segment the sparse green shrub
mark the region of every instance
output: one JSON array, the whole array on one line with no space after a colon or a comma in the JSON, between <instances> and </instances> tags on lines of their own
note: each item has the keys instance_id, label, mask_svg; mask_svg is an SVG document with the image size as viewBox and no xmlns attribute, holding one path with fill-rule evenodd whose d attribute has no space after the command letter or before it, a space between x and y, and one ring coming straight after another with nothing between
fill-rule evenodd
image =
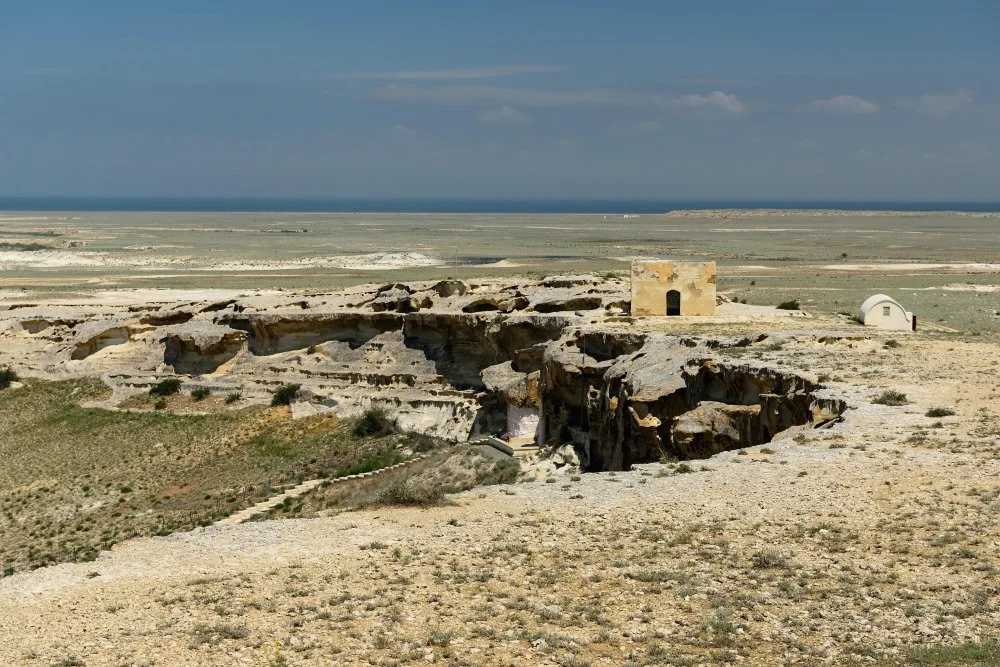
<instances>
[{"instance_id":1,"label":"sparse green shrub","mask_svg":"<svg viewBox=\"0 0 1000 667\"><path fill-rule=\"evenodd\" d=\"M149 395L163 397L173 395L179 393L182 384L180 379L174 378L169 378L161 381L152 386L149 390Z\"/></svg>"},{"instance_id":2,"label":"sparse green shrub","mask_svg":"<svg viewBox=\"0 0 1000 667\"><path fill-rule=\"evenodd\" d=\"M900 342L895 339L889 339L884 342L884 348L896 348L900 347Z\"/></svg>"},{"instance_id":3,"label":"sparse green shrub","mask_svg":"<svg viewBox=\"0 0 1000 667\"><path fill-rule=\"evenodd\" d=\"M925 416L935 418L950 416L955 415L955 411L949 408L945 407L931 407L925 414Z\"/></svg>"},{"instance_id":4,"label":"sparse green shrub","mask_svg":"<svg viewBox=\"0 0 1000 667\"><path fill-rule=\"evenodd\" d=\"M908 402L906 394L895 390L886 390L872 399L872 402L876 404L891 406L899 406L907 404Z\"/></svg>"},{"instance_id":5,"label":"sparse green shrub","mask_svg":"<svg viewBox=\"0 0 1000 667\"><path fill-rule=\"evenodd\" d=\"M446 631L438 629L435 629L431 631L426 643L430 646L445 646L449 645L454 634L450 631Z\"/></svg>"},{"instance_id":6,"label":"sparse green shrub","mask_svg":"<svg viewBox=\"0 0 1000 667\"><path fill-rule=\"evenodd\" d=\"M272 396L271 406L275 406L290 405L293 400L297 397L301 386L300 384L285 384L276 389Z\"/></svg>"},{"instance_id":7,"label":"sparse green shrub","mask_svg":"<svg viewBox=\"0 0 1000 667\"><path fill-rule=\"evenodd\" d=\"M790 300L781 303L776 306L777 309L786 310L800 310L800 302L797 300Z\"/></svg>"},{"instance_id":8,"label":"sparse green shrub","mask_svg":"<svg viewBox=\"0 0 1000 667\"><path fill-rule=\"evenodd\" d=\"M394 452L376 455L356 462L348 467L336 472L334 476L337 478L374 471L393 465L401 460L400 456Z\"/></svg>"},{"instance_id":9,"label":"sparse green shrub","mask_svg":"<svg viewBox=\"0 0 1000 667\"><path fill-rule=\"evenodd\" d=\"M476 479L476 484L484 486L506 484L511 484L515 482L520 471L520 461L515 457L511 457L495 460L492 466L482 470L477 470Z\"/></svg>"},{"instance_id":10,"label":"sparse green shrub","mask_svg":"<svg viewBox=\"0 0 1000 667\"><path fill-rule=\"evenodd\" d=\"M167 407L167 403L164 397L160 397L154 402L153 406L155 410L162 410Z\"/></svg>"},{"instance_id":11,"label":"sparse green shrub","mask_svg":"<svg viewBox=\"0 0 1000 667\"><path fill-rule=\"evenodd\" d=\"M675 468L674 473L680 474L693 473L694 469L687 463L681 463Z\"/></svg>"},{"instance_id":12,"label":"sparse green shrub","mask_svg":"<svg viewBox=\"0 0 1000 667\"><path fill-rule=\"evenodd\" d=\"M907 655L908 663L918 665L943 665L947 664L964 665L995 665L1000 663L1000 643L995 640L987 640L980 642L966 642L962 644L952 645L922 646L910 648Z\"/></svg>"},{"instance_id":13,"label":"sparse green shrub","mask_svg":"<svg viewBox=\"0 0 1000 667\"><path fill-rule=\"evenodd\" d=\"M235 403L240 400L242 396L241 392L236 391L226 394L224 401L227 405Z\"/></svg>"},{"instance_id":14,"label":"sparse green shrub","mask_svg":"<svg viewBox=\"0 0 1000 667\"><path fill-rule=\"evenodd\" d=\"M759 551L753 554L752 561L754 567L759 569L776 568L783 568L787 567L787 558L781 552L772 548Z\"/></svg>"},{"instance_id":15,"label":"sparse green shrub","mask_svg":"<svg viewBox=\"0 0 1000 667\"><path fill-rule=\"evenodd\" d=\"M248 444L253 450L264 456L283 458L291 458L293 454L291 446L274 435L270 433L260 433L252 438Z\"/></svg>"},{"instance_id":16,"label":"sparse green shrub","mask_svg":"<svg viewBox=\"0 0 1000 667\"><path fill-rule=\"evenodd\" d=\"M729 646L732 642L732 637L736 633L737 627L728 611L720 610L715 617L708 621L707 626L712 634L712 641L715 646L720 647Z\"/></svg>"},{"instance_id":17,"label":"sparse green shrub","mask_svg":"<svg viewBox=\"0 0 1000 667\"><path fill-rule=\"evenodd\" d=\"M191 391L191 396L193 400L198 401L204 400L206 398L211 394L211 390L206 387L198 387Z\"/></svg>"},{"instance_id":18,"label":"sparse green shrub","mask_svg":"<svg viewBox=\"0 0 1000 667\"><path fill-rule=\"evenodd\" d=\"M636 571L626 572L625 576L634 580L647 583L652 582L662 583L663 582L670 582L687 583L690 579L690 575L680 571L658 570L643 569Z\"/></svg>"},{"instance_id":19,"label":"sparse green shrub","mask_svg":"<svg viewBox=\"0 0 1000 667\"><path fill-rule=\"evenodd\" d=\"M375 407L366 410L355 422L352 428L352 434L356 437L380 437L388 435L396 431L396 423L383 408Z\"/></svg>"},{"instance_id":20,"label":"sparse green shrub","mask_svg":"<svg viewBox=\"0 0 1000 667\"><path fill-rule=\"evenodd\" d=\"M13 369L9 367L0 369L0 389L4 389L9 388L11 384L19 379L19 377Z\"/></svg>"},{"instance_id":21,"label":"sparse green shrub","mask_svg":"<svg viewBox=\"0 0 1000 667\"><path fill-rule=\"evenodd\" d=\"M443 440L426 434L416 433L409 433L407 440L407 444L410 449L415 452L427 452L448 444Z\"/></svg>"},{"instance_id":22,"label":"sparse green shrub","mask_svg":"<svg viewBox=\"0 0 1000 667\"><path fill-rule=\"evenodd\" d=\"M420 483L412 479L407 479L392 484L379 493L376 499L375 504L413 506L431 506L441 504L444 498L444 491L440 486Z\"/></svg>"},{"instance_id":23,"label":"sparse green shrub","mask_svg":"<svg viewBox=\"0 0 1000 667\"><path fill-rule=\"evenodd\" d=\"M206 644L216 645L220 639L243 639L249 636L249 632L245 625L222 623L211 625L203 623L198 623L190 632L192 639L191 646L196 648Z\"/></svg>"}]
</instances>

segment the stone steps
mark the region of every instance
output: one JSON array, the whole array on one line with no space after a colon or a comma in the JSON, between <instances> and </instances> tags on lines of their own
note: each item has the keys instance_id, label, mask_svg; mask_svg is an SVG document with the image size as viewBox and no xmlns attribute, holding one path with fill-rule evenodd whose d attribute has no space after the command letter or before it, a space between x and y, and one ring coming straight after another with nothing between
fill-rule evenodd
<instances>
[{"instance_id":1,"label":"stone steps","mask_svg":"<svg viewBox=\"0 0 1000 667\"><path fill-rule=\"evenodd\" d=\"M240 524L280 506L286 499L299 497L325 482L335 484L351 480L371 477L384 472L397 469L412 464L425 458L427 455L420 455L405 461L373 471L336 478L319 478L305 481L281 493L222 519L213 524L219 526Z\"/></svg>"}]
</instances>

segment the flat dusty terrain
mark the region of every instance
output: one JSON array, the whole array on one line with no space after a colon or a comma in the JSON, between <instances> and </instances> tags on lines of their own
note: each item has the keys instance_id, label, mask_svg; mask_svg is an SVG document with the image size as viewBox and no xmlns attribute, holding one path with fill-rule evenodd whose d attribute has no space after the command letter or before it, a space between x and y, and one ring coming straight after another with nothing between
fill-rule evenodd
<instances>
[{"instance_id":1,"label":"flat dusty terrain","mask_svg":"<svg viewBox=\"0 0 1000 667\"><path fill-rule=\"evenodd\" d=\"M836 428L778 440L765 447L691 463L692 472L681 475L676 465L649 464L626 473L553 474L550 479L474 490L439 508L354 511L327 518L268 521L127 542L94 562L55 566L0 582L0 647L19 664L151 664L424 664L426 660L457 664L761 664L995 664L1000 620L997 571L1000 428L995 344L932 338L906 338L900 347L886 348L877 341L851 347L793 343L753 354L838 374L838 386L854 408ZM873 405L867 399L887 386L906 393L911 403L897 407ZM924 417L930 407L953 406L956 416ZM920 646L957 645L951 654L920 650Z\"/></svg>"},{"instance_id":2,"label":"flat dusty terrain","mask_svg":"<svg viewBox=\"0 0 1000 667\"><path fill-rule=\"evenodd\" d=\"M142 222L123 214L68 221L6 221L0 229L65 234L55 237L0 236L4 242L64 243L77 225L87 246L17 253L104 253L125 263L52 267L5 264L0 279L9 296L37 302L127 287L247 287L295 290L324 285L525 272L621 271L632 254L718 258L721 292L762 305L798 297L805 316L723 315L715 319L643 321L635 329L669 335L769 336L753 344L717 350L720 359L770 364L822 383L848 404L842 421L827 429L792 428L769 443L693 461L643 464L625 472L583 473L542 460L525 461L520 483L475 487L438 506L319 511L320 516L211 527L121 542L92 562L66 563L0 578L0 657L14 665L483 665L699 665L1000 664L1000 240L995 219L958 216L675 218L650 216L604 223L600 216L360 216L356 223L343 216L152 216ZM337 257L370 252L417 253L440 265L394 270L306 268L211 272L210 261L287 263L296 257ZM865 330L835 313L855 311L862 297L877 290L897 297L926 323L916 334ZM141 235L149 246L185 244L177 270L137 266L133 258L169 256L174 250L128 251ZM875 399L888 390L905 395L890 406ZM309 228L307 233L269 233L264 229ZM442 239L460 239L450 257ZM250 230L244 233L204 231L206 227Z\"/></svg>"},{"instance_id":3,"label":"flat dusty terrain","mask_svg":"<svg viewBox=\"0 0 1000 667\"><path fill-rule=\"evenodd\" d=\"M0 289L58 292L131 287L197 287L326 289L364 283L532 274L625 271L632 256L718 261L720 290L751 303L772 305L795 297L819 312L853 311L875 289L895 297L928 322L939 322L959 329L1000 330L1000 294L988 291L1000 284L1000 218L993 214L918 213L914 214L745 211L659 215L541 214L64 213L0 213ZM52 250L17 252L14 244L52 246Z\"/></svg>"}]
</instances>

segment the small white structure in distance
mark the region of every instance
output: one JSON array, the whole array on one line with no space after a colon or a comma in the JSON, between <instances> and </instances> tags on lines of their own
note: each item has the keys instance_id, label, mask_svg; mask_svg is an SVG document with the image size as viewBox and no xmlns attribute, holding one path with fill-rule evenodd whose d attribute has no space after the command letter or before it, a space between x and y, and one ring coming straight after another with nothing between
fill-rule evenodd
<instances>
[{"instance_id":1,"label":"small white structure in distance","mask_svg":"<svg viewBox=\"0 0 1000 667\"><path fill-rule=\"evenodd\" d=\"M883 329L896 330L905 330L916 331L916 317L913 313L906 311L900 303L885 294L875 294L864 301L859 310L858 321L864 325Z\"/></svg>"}]
</instances>

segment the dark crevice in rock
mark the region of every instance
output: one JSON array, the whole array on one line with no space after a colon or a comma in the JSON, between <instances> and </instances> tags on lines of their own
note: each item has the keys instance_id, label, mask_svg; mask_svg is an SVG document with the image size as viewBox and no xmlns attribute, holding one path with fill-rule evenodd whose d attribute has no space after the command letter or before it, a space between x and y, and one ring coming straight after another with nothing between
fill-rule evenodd
<instances>
[{"instance_id":1,"label":"dark crevice in rock","mask_svg":"<svg viewBox=\"0 0 1000 667\"><path fill-rule=\"evenodd\" d=\"M588 297L580 296L561 300L547 301L536 303L531 307L535 312L544 313L572 311L582 311L593 310L601 307L603 300L599 297Z\"/></svg>"},{"instance_id":2,"label":"dark crevice in rock","mask_svg":"<svg viewBox=\"0 0 1000 667\"><path fill-rule=\"evenodd\" d=\"M215 372L221 366L236 357L242 349L247 335L236 330L219 336L215 340L201 341L192 336L178 335L171 335L164 339L164 363L171 366L176 374L189 375L201 375Z\"/></svg>"},{"instance_id":3,"label":"dark crevice in rock","mask_svg":"<svg viewBox=\"0 0 1000 667\"><path fill-rule=\"evenodd\" d=\"M199 312L202 313L218 312L236 304L237 304L237 300L228 300L219 302L208 305L202 308Z\"/></svg>"},{"instance_id":4,"label":"dark crevice in rock","mask_svg":"<svg viewBox=\"0 0 1000 667\"><path fill-rule=\"evenodd\" d=\"M490 366L512 360L515 356L532 347L558 338L566 324L559 318L533 318L523 321L505 319L500 321L479 315L425 314L408 315L404 322L404 341L407 347L420 350L433 362L438 373L446 377L451 384L460 389L483 389L482 371ZM530 363L525 355L521 354L522 363Z\"/></svg>"},{"instance_id":5,"label":"dark crevice in rock","mask_svg":"<svg viewBox=\"0 0 1000 667\"><path fill-rule=\"evenodd\" d=\"M819 386L801 376L769 367L726 363L707 358L691 357L682 340L659 341L650 355L648 343L640 352L613 357L615 347L590 338L596 356L561 346L549 346L542 370L542 409L545 437L550 444L573 442L586 470L627 470L632 464L659 460L707 458L718 452L763 444L790 427L808 424L819 426L835 422L845 407L843 401L815 396Z\"/></svg>"},{"instance_id":6,"label":"dark crevice in rock","mask_svg":"<svg viewBox=\"0 0 1000 667\"><path fill-rule=\"evenodd\" d=\"M128 327L122 326L110 328L77 344L73 350L70 358L73 360L82 360L108 347L122 345L128 343L134 331Z\"/></svg>"},{"instance_id":7,"label":"dark crevice in rock","mask_svg":"<svg viewBox=\"0 0 1000 667\"><path fill-rule=\"evenodd\" d=\"M217 322L248 333L249 351L254 355L266 356L310 347L331 341L347 342L352 349L357 349L376 336L389 331L398 330L402 327L402 316L391 313L362 314L358 313L341 313L324 315L272 315L228 317L222 318Z\"/></svg>"},{"instance_id":8,"label":"dark crevice in rock","mask_svg":"<svg viewBox=\"0 0 1000 667\"><path fill-rule=\"evenodd\" d=\"M626 354L631 354L641 349L647 338L644 334L638 334L614 332L587 332L578 334L574 341L583 353L599 361L604 361L617 358Z\"/></svg>"},{"instance_id":9,"label":"dark crevice in rock","mask_svg":"<svg viewBox=\"0 0 1000 667\"><path fill-rule=\"evenodd\" d=\"M139 320L141 324L153 326L163 326L183 324L189 321L194 317L193 313L185 311L174 311L174 312L146 315Z\"/></svg>"}]
</instances>

